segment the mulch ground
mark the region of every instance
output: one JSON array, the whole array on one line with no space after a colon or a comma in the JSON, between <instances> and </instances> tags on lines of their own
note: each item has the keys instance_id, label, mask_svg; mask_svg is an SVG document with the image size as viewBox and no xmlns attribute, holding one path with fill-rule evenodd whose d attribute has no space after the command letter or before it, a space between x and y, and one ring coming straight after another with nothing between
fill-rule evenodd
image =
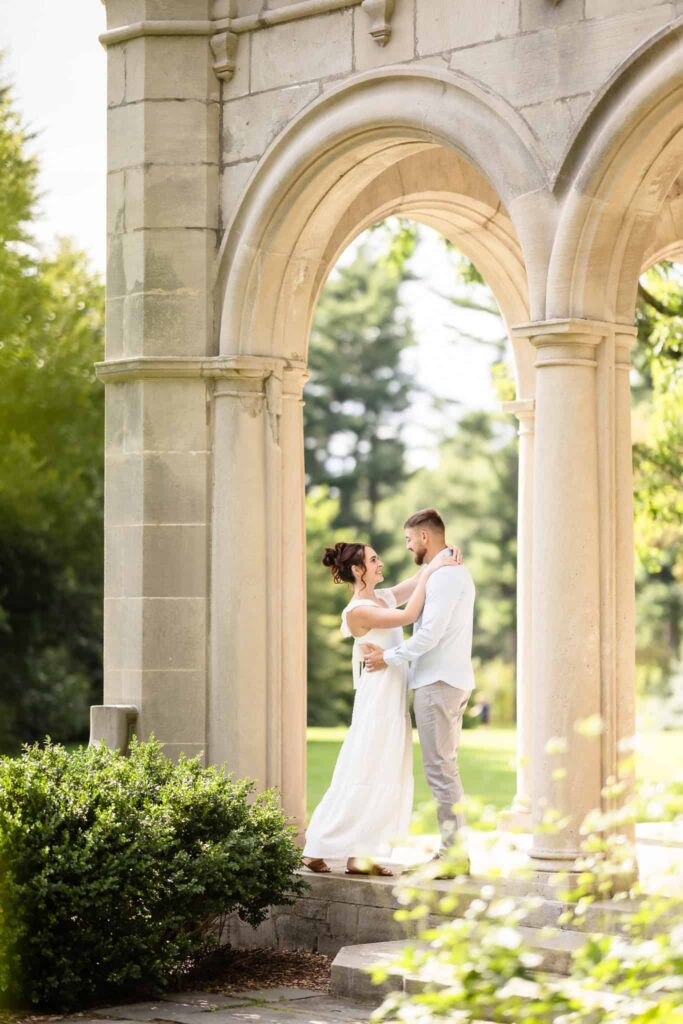
<instances>
[{"instance_id":1,"label":"mulch ground","mask_svg":"<svg viewBox=\"0 0 683 1024\"><path fill-rule=\"evenodd\" d=\"M293 987L325 992L329 987L332 958L316 953L265 948L244 950L222 947L177 980L174 986L177 990L199 990L220 993L229 993L257 989L284 987Z\"/></svg>"}]
</instances>

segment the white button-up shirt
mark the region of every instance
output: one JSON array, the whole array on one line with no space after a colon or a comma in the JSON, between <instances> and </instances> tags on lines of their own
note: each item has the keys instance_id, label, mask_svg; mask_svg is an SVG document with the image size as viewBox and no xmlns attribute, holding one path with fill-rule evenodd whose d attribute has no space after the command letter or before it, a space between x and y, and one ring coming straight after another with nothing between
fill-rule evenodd
<instances>
[{"instance_id":1,"label":"white button-up shirt","mask_svg":"<svg viewBox=\"0 0 683 1024\"><path fill-rule=\"evenodd\" d=\"M440 681L468 692L474 688L474 676L472 664L472 646L475 587L469 571L463 566L441 568L431 575L426 584L426 598L422 613L415 623L412 637L398 645L385 651L384 658L387 664L410 662L409 687L414 689Z\"/></svg>"}]
</instances>

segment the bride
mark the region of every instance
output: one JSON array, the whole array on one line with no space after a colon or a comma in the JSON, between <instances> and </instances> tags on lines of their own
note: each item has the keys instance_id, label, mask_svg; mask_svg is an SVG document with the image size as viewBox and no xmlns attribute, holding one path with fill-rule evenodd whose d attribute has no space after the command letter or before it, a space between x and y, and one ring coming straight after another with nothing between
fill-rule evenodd
<instances>
[{"instance_id":1,"label":"bride","mask_svg":"<svg viewBox=\"0 0 683 1024\"><path fill-rule=\"evenodd\" d=\"M347 858L346 873L392 876L393 871L376 863L376 858L389 855L393 839L407 834L413 803L412 732L408 706L407 665L391 665L375 673L364 672L360 644L369 642L387 650L403 640L402 626L416 622L424 606L426 581L432 573L444 567L460 564L462 555L439 555L412 577L389 589L375 589L384 579L382 562L371 546L360 543L340 543L326 549L321 562L330 569L335 583L353 583L353 597L342 613L341 634L354 638L352 662L355 697L350 729L340 751L329 789L312 815L306 835L302 861L313 872L329 872L327 859ZM397 607L408 601L403 611Z\"/></svg>"}]
</instances>

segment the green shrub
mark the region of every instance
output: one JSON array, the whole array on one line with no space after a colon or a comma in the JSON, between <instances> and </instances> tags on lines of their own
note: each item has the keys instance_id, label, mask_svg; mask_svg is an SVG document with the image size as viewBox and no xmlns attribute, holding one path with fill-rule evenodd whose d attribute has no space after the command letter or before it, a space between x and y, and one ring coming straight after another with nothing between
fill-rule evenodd
<instances>
[{"instance_id":1,"label":"green shrub","mask_svg":"<svg viewBox=\"0 0 683 1024\"><path fill-rule=\"evenodd\" d=\"M26 747L19 758L0 758L0 994L5 1005L33 1006L64 1011L135 990L161 991L178 968L217 941L223 919L234 910L252 926L263 920L270 905L287 903L305 887L293 874L301 859L292 832L273 792L253 798L253 782L235 780L214 768L203 768L196 759L171 763L155 742L134 744L127 758L102 746L69 752L59 745Z\"/></svg>"}]
</instances>

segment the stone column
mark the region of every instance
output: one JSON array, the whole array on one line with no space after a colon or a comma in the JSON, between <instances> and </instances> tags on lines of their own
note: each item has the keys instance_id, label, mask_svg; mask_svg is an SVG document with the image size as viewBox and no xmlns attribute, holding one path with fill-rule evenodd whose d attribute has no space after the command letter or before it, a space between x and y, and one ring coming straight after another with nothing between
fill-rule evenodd
<instances>
[{"instance_id":1,"label":"stone column","mask_svg":"<svg viewBox=\"0 0 683 1024\"><path fill-rule=\"evenodd\" d=\"M596 350L605 334L604 324L566 320L519 327L537 349L535 468L533 494L533 555L532 588L533 641L531 701L534 722L531 771L532 811L537 824L549 807L555 809L565 821L556 833L535 835L531 856L532 864L542 875L570 868L580 851L580 825L586 814L601 805L601 750L599 741L576 732L575 723L601 714L600 547ZM566 751L562 757L552 753L553 746Z\"/></svg>"},{"instance_id":2,"label":"stone column","mask_svg":"<svg viewBox=\"0 0 683 1024\"><path fill-rule=\"evenodd\" d=\"M215 763L224 763L239 776L253 777L261 789L274 786L281 790L284 807L303 829L305 822L306 690L306 618L303 447L301 395L306 374L302 367L269 358L233 357L234 369L224 371L214 391L211 625L211 662L208 716L209 759Z\"/></svg>"},{"instance_id":3,"label":"stone column","mask_svg":"<svg viewBox=\"0 0 683 1024\"><path fill-rule=\"evenodd\" d=\"M206 628L207 582L207 467L206 386L198 369L176 360L143 358L105 362L98 370L106 385L105 493L104 705L128 705L139 709L134 730L142 739L154 734L170 756L203 754L205 750Z\"/></svg>"},{"instance_id":4,"label":"stone column","mask_svg":"<svg viewBox=\"0 0 683 1024\"><path fill-rule=\"evenodd\" d=\"M281 732L281 788L284 807L299 824L301 832L306 821L307 640L305 482L304 459L303 389L309 373L292 367L284 373L282 415L280 426L280 445L283 480L282 491L282 601L281 624L282 633Z\"/></svg>"},{"instance_id":5,"label":"stone column","mask_svg":"<svg viewBox=\"0 0 683 1024\"><path fill-rule=\"evenodd\" d=\"M517 789L511 809L505 816L505 824L516 829L531 830L531 756L534 727L534 709L531 685L532 655L532 563L535 400L527 399L503 403L503 411L514 414L519 422L518 517L517 538L517 625L516 706L517 741Z\"/></svg>"},{"instance_id":6,"label":"stone column","mask_svg":"<svg viewBox=\"0 0 683 1024\"><path fill-rule=\"evenodd\" d=\"M203 753L206 746L207 511L209 443L202 360L213 351L213 262L218 230L219 82L213 71L209 42L209 0L181 4L171 0L106 0L108 30L100 37L108 56L108 238L106 360L98 372L106 384L105 533L105 704L138 708L137 733L145 738L153 732L170 755Z\"/></svg>"},{"instance_id":7,"label":"stone column","mask_svg":"<svg viewBox=\"0 0 683 1024\"><path fill-rule=\"evenodd\" d=\"M616 518L615 568L616 612L616 671L617 693L616 710L617 772L624 785L623 799L629 801L634 797L635 773L632 754L636 730L635 699L635 608L633 474L631 416L630 354L636 335L636 328L618 327L615 338L615 435L616 457L615 488ZM631 827L627 833L631 839L635 833Z\"/></svg>"}]
</instances>

